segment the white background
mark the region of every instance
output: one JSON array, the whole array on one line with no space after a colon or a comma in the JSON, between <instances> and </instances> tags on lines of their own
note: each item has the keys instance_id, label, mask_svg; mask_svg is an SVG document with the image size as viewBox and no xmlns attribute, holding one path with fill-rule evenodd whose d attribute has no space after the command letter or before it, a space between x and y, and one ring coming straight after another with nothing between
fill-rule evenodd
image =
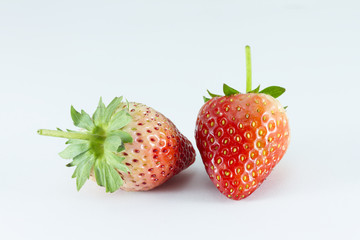
<instances>
[{"instance_id":1,"label":"white background","mask_svg":"<svg viewBox=\"0 0 360 240\"><path fill-rule=\"evenodd\" d=\"M218 0L190 1L28 1L0 0L0 121L1 125L0 152L0 239L245 239L360 239L359 221L360 207L360 150L359 102L360 78L360 4L355 0L298 0L222 1ZM245 90L245 58L244 45L251 44L253 63L253 85L281 85L288 90L279 100L288 108L292 136L288 152L261 187L247 199L239 201L230 200L220 194L212 184L206 174L199 154L194 165L155 190L147 192L117 192L110 195L89 180L79 193L71 176L73 169L65 167L66 162L57 155L64 147L64 140L37 136L37 128L71 128L70 105L93 112L101 95L107 104L113 97L122 95L131 101L142 102L158 110L171 119L194 144L194 125L206 88L219 93L224 82L241 90Z\"/></svg>"}]
</instances>

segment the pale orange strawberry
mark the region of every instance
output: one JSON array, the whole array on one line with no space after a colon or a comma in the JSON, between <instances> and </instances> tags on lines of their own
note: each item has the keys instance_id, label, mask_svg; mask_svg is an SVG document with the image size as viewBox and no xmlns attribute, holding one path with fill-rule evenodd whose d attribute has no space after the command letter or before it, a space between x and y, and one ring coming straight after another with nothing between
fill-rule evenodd
<instances>
[{"instance_id":1,"label":"pale orange strawberry","mask_svg":"<svg viewBox=\"0 0 360 240\"><path fill-rule=\"evenodd\" d=\"M140 191L152 189L160 185L178 173L191 165L195 159L195 152L190 141L180 133L173 123L163 115L155 110L143 104L137 103L121 103L122 98L115 98L106 108L100 99L99 105L92 118L85 111L77 112L72 106L71 115L75 126L83 129L77 132L73 131L51 130L42 129L37 132L42 135L67 138L69 146L59 155L63 158L74 160L66 166L77 166L73 175L77 181L77 189L79 190L90 176L101 186L105 187L107 192L113 192L120 188L127 191Z\"/></svg>"}]
</instances>

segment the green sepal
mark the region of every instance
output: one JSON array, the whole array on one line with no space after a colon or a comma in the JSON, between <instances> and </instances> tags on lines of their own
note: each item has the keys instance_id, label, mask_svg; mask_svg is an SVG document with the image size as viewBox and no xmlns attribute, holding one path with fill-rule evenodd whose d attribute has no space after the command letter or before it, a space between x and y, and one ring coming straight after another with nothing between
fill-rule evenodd
<instances>
[{"instance_id":1,"label":"green sepal","mask_svg":"<svg viewBox=\"0 0 360 240\"><path fill-rule=\"evenodd\" d=\"M121 138L123 143L132 143L133 141L133 139L130 134L124 131L120 130L114 130L109 133L109 136L113 135L117 135Z\"/></svg>"},{"instance_id":2,"label":"green sepal","mask_svg":"<svg viewBox=\"0 0 360 240\"><path fill-rule=\"evenodd\" d=\"M287 107L289 106L286 106L282 108L286 109L289 108Z\"/></svg>"},{"instance_id":3,"label":"green sepal","mask_svg":"<svg viewBox=\"0 0 360 240\"><path fill-rule=\"evenodd\" d=\"M106 138L104 142L104 149L105 149L112 152L117 152L119 147L124 144L123 143L121 137L118 135L111 135Z\"/></svg>"},{"instance_id":4,"label":"green sepal","mask_svg":"<svg viewBox=\"0 0 360 240\"><path fill-rule=\"evenodd\" d=\"M72 144L70 145L61 152L59 154L60 157L64 159L71 159L84 152L88 150L89 148L89 144L86 140L84 143L78 144Z\"/></svg>"},{"instance_id":5,"label":"green sepal","mask_svg":"<svg viewBox=\"0 0 360 240\"><path fill-rule=\"evenodd\" d=\"M110 120L109 125L107 129L108 131L117 130L122 128L128 124L132 119L130 115L127 110L123 109L115 114Z\"/></svg>"},{"instance_id":6,"label":"green sepal","mask_svg":"<svg viewBox=\"0 0 360 240\"><path fill-rule=\"evenodd\" d=\"M99 186L104 186L106 185L105 174L105 161L101 160L103 161L96 161L96 162L93 168L95 176L96 181Z\"/></svg>"},{"instance_id":7,"label":"green sepal","mask_svg":"<svg viewBox=\"0 0 360 240\"><path fill-rule=\"evenodd\" d=\"M240 93L240 92L233 88L232 88L226 84L223 84L223 91L225 95L225 96L229 96Z\"/></svg>"},{"instance_id":8,"label":"green sepal","mask_svg":"<svg viewBox=\"0 0 360 240\"><path fill-rule=\"evenodd\" d=\"M204 96L203 95L203 99L205 103L211 99L206 97Z\"/></svg>"},{"instance_id":9,"label":"green sepal","mask_svg":"<svg viewBox=\"0 0 360 240\"><path fill-rule=\"evenodd\" d=\"M122 178L121 177L114 167L110 164L105 162L106 161L98 161L100 162L96 162L94 168L95 178L99 186L105 186L106 190L106 192L113 192L120 188L122 186L123 182ZM108 158L105 159L108 161Z\"/></svg>"},{"instance_id":10,"label":"green sepal","mask_svg":"<svg viewBox=\"0 0 360 240\"><path fill-rule=\"evenodd\" d=\"M249 93L259 93L260 87L260 85L258 85L258 87L248 92Z\"/></svg>"},{"instance_id":11,"label":"green sepal","mask_svg":"<svg viewBox=\"0 0 360 240\"><path fill-rule=\"evenodd\" d=\"M105 165L105 174L106 182L105 186L106 188L106 192L110 192L111 193L117 190L122 186L123 182L122 178L121 177L117 171L112 167L108 165Z\"/></svg>"},{"instance_id":12,"label":"green sepal","mask_svg":"<svg viewBox=\"0 0 360 240\"><path fill-rule=\"evenodd\" d=\"M129 143L133 142L132 136L123 129L132 119L129 113L129 107L123 108L124 104L121 97L117 97L112 100L110 104L106 107L100 98L98 106L92 118L84 111L79 112L71 105L71 115L74 125L84 129L80 131L67 130L66 132L59 128L56 130L50 130L42 129L38 131L39 134L49 136L60 137L70 139L65 143L68 145L63 151L59 153L60 157L73 160L65 166L71 167L76 166L72 177L76 179L77 190L80 190L90 175L91 171L93 171L98 184L105 187L107 192L114 192L122 186L123 182L122 178L120 174L129 172L129 170L123 162L125 158L118 155L118 153L124 151L125 147L124 143Z\"/></svg>"},{"instance_id":13,"label":"green sepal","mask_svg":"<svg viewBox=\"0 0 360 240\"><path fill-rule=\"evenodd\" d=\"M126 157L121 157L117 155L114 153L110 152L106 152L105 155L108 163L112 166L120 171L125 172L125 173L129 172L129 168L124 164L122 163L125 158Z\"/></svg>"},{"instance_id":14,"label":"green sepal","mask_svg":"<svg viewBox=\"0 0 360 240\"><path fill-rule=\"evenodd\" d=\"M221 97L221 95L211 93L208 89L207 91L208 93L212 98L215 97Z\"/></svg>"},{"instance_id":15,"label":"green sepal","mask_svg":"<svg viewBox=\"0 0 360 240\"><path fill-rule=\"evenodd\" d=\"M77 191L78 190L79 191L84 184L89 178L91 170L94 164L96 159L94 155L88 151L83 154L79 155L77 158L76 164L73 164L77 166L72 176L72 178L76 178Z\"/></svg>"},{"instance_id":16,"label":"green sepal","mask_svg":"<svg viewBox=\"0 0 360 240\"><path fill-rule=\"evenodd\" d=\"M82 110L80 114L78 111L77 112L73 106L71 106L71 116L75 126L86 129L86 130L91 131L94 127L93 121L92 121L90 117L86 112Z\"/></svg>"},{"instance_id":17,"label":"green sepal","mask_svg":"<svg viewBox=\"0 0 360 240\"><path fill-rule=\"evenodd\" d=\"M104 122L105 114L104 116L105 110L105 106L103 102L101 96L97 107L93 115L93 121L96 126L102 126Z\"/></svg>"},{"instance_id":18,"label":"green sepal","mask_svg":"<svg viewBox=\"0 0 360 240\"><path fill-rule=\"evenodd\" d=\"M276 98L280 96L284 93L286 89L282 87L276 86L271 86L269 87L268 87L260 91L260 93L262 93L267 94L275 98Z\"/></svg>"},{"instance_id":19,"label":"green sepal","mask_svg":"<svg viewBox=\"0 0 360 240\"><path fill-rule=\"evenodd\" d=\"M120 107L122 101L122 97L115 97L112 101L106 108L104 113L104 117L103 119L104 123L108 123L111 117L114 113L116 110L116 109Z\"/></svg>"}]
</instances>

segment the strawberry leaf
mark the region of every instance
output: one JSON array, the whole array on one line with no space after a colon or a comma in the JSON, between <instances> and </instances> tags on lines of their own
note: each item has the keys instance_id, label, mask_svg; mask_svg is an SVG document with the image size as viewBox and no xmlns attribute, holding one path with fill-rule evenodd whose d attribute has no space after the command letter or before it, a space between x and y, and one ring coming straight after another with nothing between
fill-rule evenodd
<instances>
[{"instance_id":1,"label":"strawberry leaf","mask_svg":"<svg viewBox=\"0 0 360 240\"><path fill-rule=\"evenodd\" d=\"M105 116L104 111L105 113L105 106L103 102L102 103L102 99L100 96L100 98L97 109L96 110L93 115L93 121L95 125L100 126L103 124Z\"/></svg>"},{"instance_id":2,"label":"strawberry leaf","mask_svg":"<svg viewBox=\"0 0 360 240\"><path fill-rule=\"evenodd\" d=\"M81 113L77 112L73 106L71 106L71 116L75 126L86 129L86 130L91 131L94 127L94 125L90 117L86 112L82 110Z\"/></svg>"},{"instance_id":3,"label":"strawberry leaf","mask_svg":"<svg viewBox=\"0 0 360 240\"><path fill-rule=\"evenodd\" d=\"M203 95L203 99L205 103L211 99L206 97L204 96Z\"/></svg>"},{"instance_id":4,"label":"strawberry leaf","mask_svg":"<svg viewBox=\"0 0 360 240\"><path fill-rule=\"evenodd\" d=\"M126 158L116 155L120 152L125 150L125 143L131 143L133 140L130 134L122 130L132 119L127 109L122 109L123 104L121 101L123 97L117 97L106 107L100 98L99 104L92 118L84 111L78 112L71 105L71 116L75 125L86 130L79 131L67 130L67 132L60 130L50 130L42 129L38 131L39 134L49 136L60 137L70 139L65 143L69 145L58 155L65 159L73 159L67 166L70 167L76 166L75 170L72 177L76 179L77 188L79 191L93 170L98 185L105 187L107 192L114 192L122 186L123 181L119 172L126 173L130 171L122 161Z\"/></svg>"},{"instance_id":5,"label":"strawberry leaf","mask_svg":"<svg viewBox=\"0 0 360 240\"><path fill-rule=\"evenodd\" d=\"M109 136L113 135L117 135L121 138L123 143L132 143L133 140L130 134L124 131L120 130L114 130L116 131L111 131L109 134Z\"/></svg>"},{"instance_id":6,"label":"strawberry leaf","mask_svg":"<svg viewBox=\"0 0 360 240\"><path fill-rule=\"evenodd\" d=\"M240 93L240 92L233 88L232 88L226 84L223 84L223 91L225 95L225 96L229 96Z\"/></svg>"},{"instance_id":7,"label":"strawberry leaf","mask_svg":"<svg viewBox=\"0 0 360 240\"><path fill-rule=\"evenodd\" d=\"M258 85L258 87L248 92L251 93L259 93L260 87L260 85Z\"/></svg>"},{"instance_id":8,"label":"strawberry leaf","mask_svg":"<svg viewBox=\"0 0 360 240\"><path fill-rule=\"evenodd\" d=\"M59 156L63 158L64 159L71 159L84 152L88 150L89 148L89 143L85 141L84 143L78 144L71 144L61 152L60 151Z\"/></svg>"},{"instance_id":9,"label":"strawberry leaf","mask_svg":"<svg viewBox=\"0 0 360 240\"><path fill-rule=\"evenodd\" d=\"M131 121L131 117L127 110L124 109L115 114L110 120L108 128L109 131L116 130L117 130L125 126Z\"/></svg>"},{"instance_id":10,"label":"strawberry leaf","mask_svg":"<svg viewBox=\"0 0 360 240\"><path fill-rule=\"evenodd\" d=\"M215 97L221 97L221 95L211 93L208 89L207 91L208 93L212 98Z\"/></svg>"},{"instance_id":11,"label":"strawberry leaf","mask_svg":"<svg viewBox=\"0 0 360 240\"><path fill-rule=\"evenodd\" d=\"M110 104L106 107L104 115L104 121L105 123L109 122L109 121L111 117L119 106L120 106L122 99L122 97L115 97Z\"/></svg>"},{"instance_id":12,"label":"strawberry leaf","mask_svg":"<svg viewBox=\"0 0 360 240\"><path fill-rule=\"evenodd\" d=\"M279 97L280 96L285 92L285 88L284 88L277 86L271 86L269 87L268 87L260 91L260 93L268 94L269 95L275 98Z\"/></svg>"},{"instance_id":13,"label":"strawberry leaf","mask_svg":"<svg viewBox=\"0 0 360 240\"><path fill-rule=\"evenodd\" d=\"M84 184L87 179L88 181L90 174L91 170L95 161L95 156L88 151L78 156L76 160L73 165L77 166L72 177L77 179L76 180L77 190L79 191Z\"/></svg>"}]
</instances>

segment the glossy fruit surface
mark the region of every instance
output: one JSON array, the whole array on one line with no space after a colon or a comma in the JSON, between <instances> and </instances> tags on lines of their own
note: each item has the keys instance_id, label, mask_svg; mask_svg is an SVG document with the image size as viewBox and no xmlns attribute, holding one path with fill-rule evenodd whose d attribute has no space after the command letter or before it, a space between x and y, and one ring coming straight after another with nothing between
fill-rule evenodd
<instances>
[{"instance_id":1,"label":"glossy fruit surface","mask_svg":"<svg viewBox=\"0 0 360 240\"><path fill-rule=\"evenodd\" d=\"M188 139L181 134L172 122L163 115L155 110L143 104L137 103L129 103L129 113L132 118L131 122L123 128L123 131L130 133L134 142L125 144L125 150L120 154L125 157L124 162L130 171L126 172L119 172L123 178L124 182L120 189L131 191L140 191L152 189L160 185L178 173L191 165L195 160L195 151ZM123 108L127 107L124 104Z\"/></svg>"},{"instance_id":2,"label":"glossy fruit surface","mask_svg":"<svg viewBox=\"0 0 360 240\"><path fill-rule=\"evenodd\" d=\"M290 135L288 120L285 109L276 98L280 96L285 92L285 87L273 86L260 90L260 85L252 90L251 66L250 47L246 45L246 93L243 94L223 83L223 91L225 96L214 94L207 90L211 98L203 97L205 103L200 110L197 118L195 132L196 143L200 153L207 172L211 180L221 193L231 199L238 200L245 198L254 192L263 182L284 155L289 145Z\"/></svg>"},{"instance_id":3,"label":"glossy fruit surface","mask_svg":"<svg viewBox=\"0 0 360 240\"><path fill-rule=\"evenodd\" d=\"M213 98L205 103L201 109L197 118L195 134L196 142L208 175L219 191L228 197L236 200L244 198L248 196L256 189L257 189L284 155L289 143L289 129L288 120L284 109L276 99L266 94L252 93L247 93Z\"/></svg>"}]
</instances>

